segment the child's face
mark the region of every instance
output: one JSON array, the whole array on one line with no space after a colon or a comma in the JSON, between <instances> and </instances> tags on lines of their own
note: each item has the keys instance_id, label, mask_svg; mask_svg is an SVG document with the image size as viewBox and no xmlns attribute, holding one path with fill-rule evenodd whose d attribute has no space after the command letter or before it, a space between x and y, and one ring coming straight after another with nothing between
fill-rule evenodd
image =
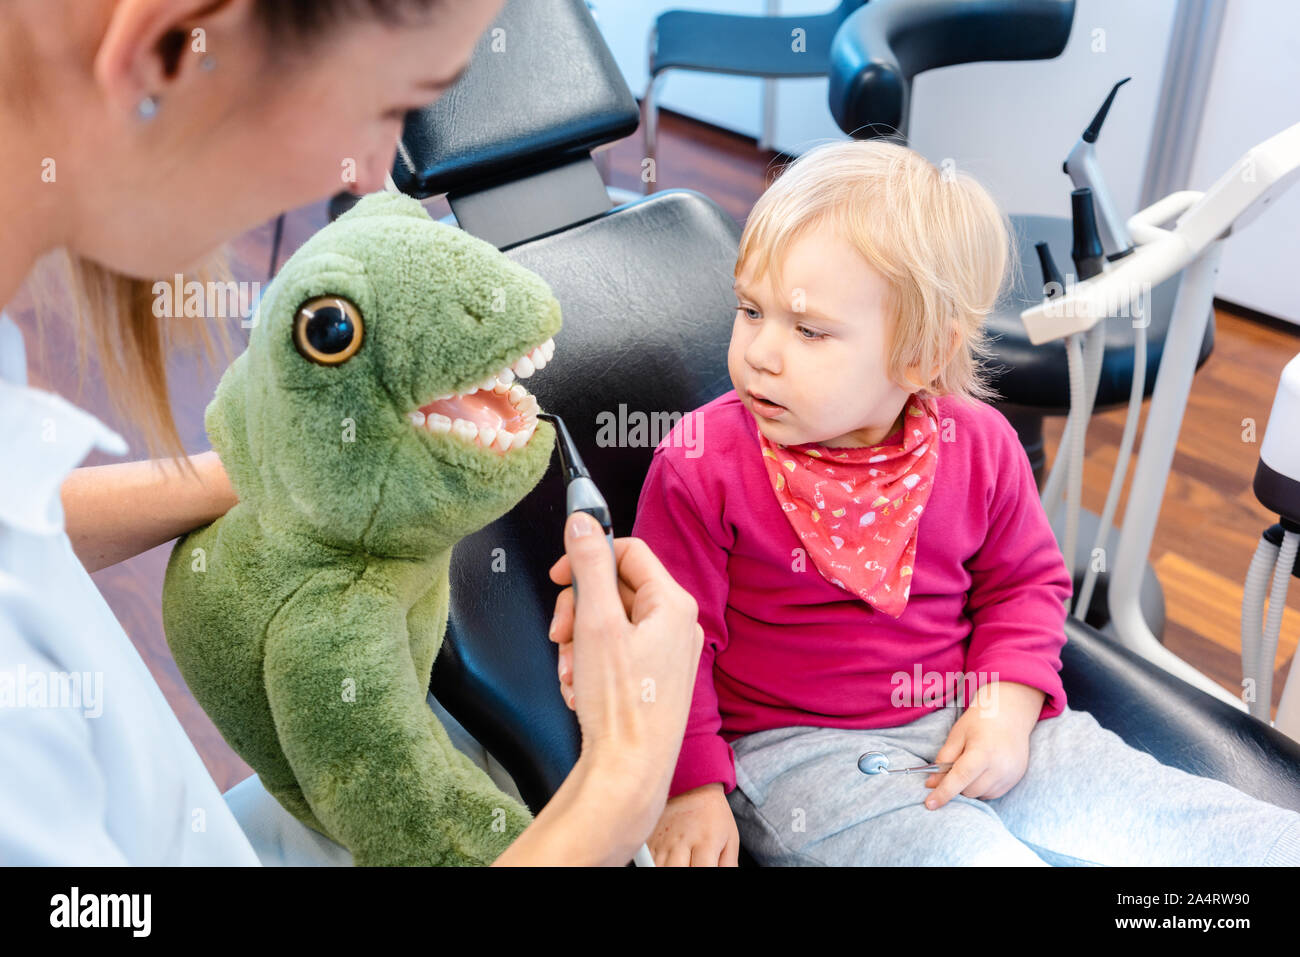
<instances>
[{"instance_id":1,"label":"child's face","mask_svg":"<svg viewBox=\"0 0 1300 957\"><path fill-rule=\"evenodd\" d=\"M768 440L785 445L812 443L842 447L864 447L879 444L897 425L911 390L892 382L886 368L893 322L886 314L887 282L854 248L835 231L821 226L811 228L789 248L783 268L786 290L779 295L772 287L771 272L756 284L749 264L736 280L738 304L728 356L729 374L739 396ZM779 409L759 402L754 394L779 405Z\"/></svg>"}]
</instances>

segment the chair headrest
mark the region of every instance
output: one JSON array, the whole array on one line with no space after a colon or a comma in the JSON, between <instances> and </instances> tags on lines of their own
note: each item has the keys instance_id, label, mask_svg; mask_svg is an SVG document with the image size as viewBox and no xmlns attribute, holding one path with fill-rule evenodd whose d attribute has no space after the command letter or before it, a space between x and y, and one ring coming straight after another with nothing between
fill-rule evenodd
<instances>
[{"instance_id":1,"label":"chair headrest","mask_svg":"<svg viewBox=\"0 0 1300 957\"><path fill-rule=\"evenodd\" d=\"M921 72L954 64L984 61L1050 59L1060 55L1067 43L1073 20L1075 0L873 0L846 19L832 42L828 97L831 114L844 132L856 138L907 134L912 79Z\"/></svg>"},{"instance_id":2,"label":"chair headrest","mask_svg":"<svg viewBox=\"0 0 1300 957\"><path fill-rule=\"evenodd\" d=\"M464 76L435 103L407 116L392 176L399 189L418 198L477 190L571 162L599 146L633 134L640 119L637 105L584 0L508 0L499 16L479 40Z\"/></svg>"}]
</instances>

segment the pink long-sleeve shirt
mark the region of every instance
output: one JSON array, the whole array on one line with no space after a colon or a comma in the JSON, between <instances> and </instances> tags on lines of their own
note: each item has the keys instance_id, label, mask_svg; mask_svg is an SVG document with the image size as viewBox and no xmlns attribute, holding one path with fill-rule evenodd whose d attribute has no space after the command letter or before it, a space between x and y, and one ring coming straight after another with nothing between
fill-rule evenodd
<instances>
[{"instance_id":1,"label":"pink long-sleeve shirt","mask_svg":"<svg viewBox=\"0 0 1300 957\"><path fill-rule=\"evenodd\" d=\"M1013 427L994 406L937 398L941 444L934 485L920 522L910 597L901 617L894 619L822 578L777 503L762 459L754 420L733 389L682 418L657 447L639 501L633 535L645 540L670 573L697 600L704 641L690 714L669 796L712 782L736 787L730 740L776 726L879 728L903 725L953 700L969 703L976 687L998 680L1022 683L1046 692L1039 720L1058 716L1067 704L1058 672L1071 582L1040 500L1030 465ZM898 441L900 429L883 441Z\"/></svg>"}]
</instances>

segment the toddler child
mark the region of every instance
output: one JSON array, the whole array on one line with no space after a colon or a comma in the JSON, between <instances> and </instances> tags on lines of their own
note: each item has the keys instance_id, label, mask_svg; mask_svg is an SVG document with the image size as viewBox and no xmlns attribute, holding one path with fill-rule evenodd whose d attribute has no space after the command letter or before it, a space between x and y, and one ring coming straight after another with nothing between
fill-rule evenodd
<instances>
[{"instance_id":1,"label":"toddler child","mask_svg":"<svg viewBox=\"0 0 1300 957\"><path fill-rule=\"evenodd\" d=\"M743 230L735 273L737 306L728 359L732 390L696 410L690 447L670 434L655 451L633 528L696 601L705 638L691 712L666 808L649 843L658 864L734 864L739 838L763 865L1300 864L1300 813L1265 803L1223 783L1160 764L1067 703L1058 671L1071 581L1043 509L1026 454L981 375L983 322L1000 293L1011 249L1008 222L986 191L969 176L940 170L908 147L877 140L820 145L791 164L758 201ZM894 769L954 761L947 773L865 776L857 758L868 750L883 752Z\"/></svg>"}]
</instances>

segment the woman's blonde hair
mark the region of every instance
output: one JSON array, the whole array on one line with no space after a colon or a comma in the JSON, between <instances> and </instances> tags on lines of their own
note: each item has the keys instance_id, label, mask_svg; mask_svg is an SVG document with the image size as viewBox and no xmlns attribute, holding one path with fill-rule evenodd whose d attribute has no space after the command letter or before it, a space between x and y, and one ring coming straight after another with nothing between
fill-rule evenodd
<instances>
[{"instance_id":1,"label":"woman's blonde hair","mask_svg":"<svg viewBox=\"0 0 1300 957\"><path fill-rule=\"evenodd\" d=\"M39 335L53 318L65 319L70 311L75 325L78 395L85 385L93 349L107 399L117 421L140 436L150 457L169 456L189 467L184 446L175 424L169 399L167 362L174 353L203 360L215 368L228 364L234 353L234 340L228 327L229 319L157 318L155 281L127 277L60 248L39 263L30 282ZM234 282L224 247L182 278L202 284ZM66 295L55 294L56 285L65 289ZM44 353L44 338L41 334L39 349ZM165 281L171 290L174 277Z\"/></svg>"},{"instance_id":2,"label":"woman's blonde hair","mask_svg":"<svg viewBox=\"0 0 1300 957\"><path fill-rule=\"evenodd\" d=\"M889 284L886 306L894 329L887 366L895 383L924 397L950 395L964 401L995 401L1001 397L989 384L982 363L991 356L983 325L1000 295L1009 270L1015 271L1010 222L984 187L968 174L939 168L917 152L895 142L878 140L838 141L817 145L786 166L754 205L741 236L735 272L737 278L754 256L755 279L771 270L775 289L783 289L781 266L789 246L810 228L821 224L837 230ZM938 366L938 375L928 382L913 382L907 372L913 365L924 371Z\"/></svg>"}]
</instances>

